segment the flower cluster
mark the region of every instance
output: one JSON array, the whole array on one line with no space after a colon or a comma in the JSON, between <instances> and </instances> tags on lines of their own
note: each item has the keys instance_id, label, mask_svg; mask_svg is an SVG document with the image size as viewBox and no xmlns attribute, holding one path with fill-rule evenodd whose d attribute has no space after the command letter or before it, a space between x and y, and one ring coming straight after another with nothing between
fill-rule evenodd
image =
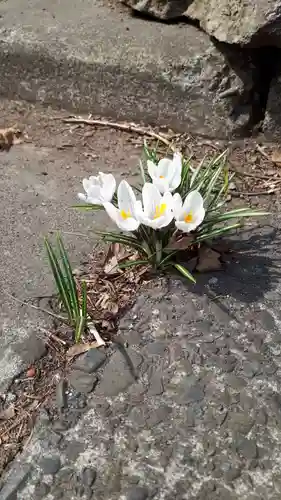
<instances>
[{"instance_id":1,"label":"flower cluster","mask_svg":"<svg viewBox=\"0 0 281 500\"><path fill-rule=\"evenodd\" d=\"M131 186L124 179L120 183L117 190L117 203L113 202L116 188L116 180L112 174L104 174L100 172L98 176L92 176L88 179L83 179L83 186L86 194L79 193L79 198L87 203L103 206L109 216L122 231L132 232L137 230L141 224L156 230L169 226L173 220L176 228L185 233L193 231L204 221L205 213L203 198L198 190L191 190L183 200L179 193L175 191L179 188L182 178L182 158L180 153L175 153L173 159L163 158L156 165L152 160L147 160L147 171L151 182L145 182L142 189L142 200L138 200Z\"/></svg>"}]
</instances>

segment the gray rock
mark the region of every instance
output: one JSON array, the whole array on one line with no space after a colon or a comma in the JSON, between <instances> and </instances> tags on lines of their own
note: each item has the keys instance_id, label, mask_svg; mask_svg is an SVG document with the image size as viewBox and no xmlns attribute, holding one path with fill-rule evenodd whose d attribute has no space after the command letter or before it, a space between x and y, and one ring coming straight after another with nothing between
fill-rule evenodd
<instances>
[{"instance_id":1,"label":"gray rock","mask_svg":"<svg viewBox=\"0 0 281 500\"><path fill-rule=\"evenodd\" d=\"M93 390L96 385L99 379L95 376L97 375L88 374L79 370L71 370L71 371L68 378L70 385L77 391L85 394L89 393Z\"/></svg>"},{"instance_id":2,"label":"gray rock","mask_svg":"<svg viewBox=\"0 0 281 500\"><path fill-rule=\"evenodd\" d=\"M197 402L201 401L204 397L205 396L204 391L204 389L200 383L198 383L188 389L186 393L182 395L182 402Z\"/></svg>"},{"instance_id":3,"label":"gray rock","mask_svg":"<svg viewBox=\"0 0 281 500\"><path fill-rule=\"evenodd\" d=\"M243 0L243 5L240 0L232 0L231 4L228 0L157 0L123 0L128 5L138 11L158 18L164 20L173 19L183 15L191 19L199 22L201 28L221 42L225 42L231 44L248 45L257 47L266 45L281 46L280 0L274 0Z\"/></svg>"},{"instance_id":4,"label":"gray rock","mask_svg":"<svg viewBox=\"0 0 281 500\"><path fill-rule=\"evenodd\" d=\"M24 463L19 463L14 467L13 467L11 472L8 476L3 486L0 490L0 496L1 500L14 500L18 499L17 494L24 486L32 472L32 465Z\"/></svg>"},{"instance_id":5,"label":"gray rock","mask_svg":"<svg viewBox=\"0 0 281 500\"><path fill-rule=\"evenodd\" d=\"M66 389L67 385L65 380L60 380L56 388L56 404L59 410L66 408L67 404L67 400Z\"/></svg>"},{"instance_id":6,"label":"gray rock","mask_svg":"<svg viewBox=\"0 0 281 500\"><path fill-rule=\"evenodd\" d=\"M103 348L97 349L92 348L88 351L80 356L76 360L72 365L73 369L77 369L83 371L87 373L92 373L102 366L106 359L106 355L102 349Z\"/></svg>"},{"instance_id":7,"label":"gray rock","mask_svg":"<svg viewBox=\"0 0 281 500\"><path fill-rule=\"evenodd\" d=\"M255 314L255 320L260 322L264 329L270 331L275 332L277 328L275 320L273 317L267 310L263 309Z\"/></svg>"},{"instance_id":8,"label":"gray rock","mask_svg":"<svg viewBox=\"0 0 281 500\"><path fill-rule=\"evenodd\" d=\"M156 372L151 378L149 384L148 395L151 396L161 395L162 394L164 390L162 378L162 373L160 372Z\"/></svg>"},{"instance_id":9,"label":"gray rock","mask_svg":"<svg viewBox=\"0 0 281 500\"><path fill-rule=\"evenodd\" d=\"M260 366L258 362L252 361L254 362L245 361L243 364L243 371L244 375L248 378L252 378L258 373Z\"/></svg>"},{"instance_id":10,"label":"gray rock","mask_svg":"<svg viewBox=\"0 0 281 500\"><path fill-rule=\"evenodd\" d=\"M156 341L151 343L146 346L146 351L147 349L148 354L153 355L163 356L165 351L167 348L167 343L159 341Z\"/></svg>"},{"instance_id":11,"label":"gray rock","mask_svg":"<svg viewBox=\"0 0 281 500\"><path fill-rule=\"evenodd\" d=\"M34 494L37 496L35 497L40 499L40 500L45 498L49 492L50 490L50 486L47 484L43 482L42 482L35 486Z\"/></svg>"},{"instance_id":12,"label":"gray rock","mask_svg":"<svg viewBox=\"0 0 281 500\"><path fill-rule=\"evenodd\" d=\"M75 440L68 442L66 448L64 449L64 453L67 458L72 462L76 460L80 454L84 451L84 444L78 441L73 441Z\"/></svg>"},{"instance_id":13,"label":"gray rock","mask_svg":"<svg viewBox=\"0 0 281 500\"><path fill-rule=\"evenodd\" d=\"M256 458L258 454L258 450L257 446L256 441L252 439L242 438L238 441L237 446L237 450L240 455L246 459L254 459Z\"/></svg>"},{"instance_id":14,"label":"gray rock","mask_svg":"<svg viewBox=\"0 0 281 500\"><path fill-rule=\"evenodd\" d=\"M241 469L237 467L230 467L229 470L226 471L224 475L226 482L231 482L240 477L241 473Z\"/></svg>"},{"instance_id":15,"label":"gray rock","mask_svg":"<svg viewBox=\"0 0 281 500\"><path fill-rule=\"evenodd\" d=\"M127 495L126 500L146 500L148 497L149 493L147 488L143 486L134 486L128 491Z\"/></svg>"},{"instance_id":16,"label":"gray rock","mask_svg":"<svg viewBox=\"0 0 281 500\"><path fill-rule=\"evenodd\" d=\"M87 486L91 487L95 481L96 479L97 474L95 469L91 467L85 467L82 471L82 482Z\"/></svg>"},{"instance_id":17,"label":"gray rock","mask_svg":"<svg viewBox=\"0 0 281 500\"><path fill-rule=\"evenodd\" d=\"M14 349L16 353L18 353L25 364L31 364L38 359L40 359L46 352L46 348L45 344L41 338L37 337L36 333L30 337L24 340L24 342L15 345Z\"/></svg>"},{"instance_id":18,"label":"gray rock","mask_svg":"<svg viewBox=\"0 0 281 500\"><path fill-rule=\"evenodd\" d=\"M247 383L247 382L244 378L234 375L230 374L226 379L227 383L232 389L236 390L240 390L245 387L246 387Z\"/></svg>"},{"instance_id":19,"label":"gray rock","mask_svg":"<svg viewBox=\"0 0 281 500\"><path fill-rule=\"evenodd\" d=\"M173 409L168 406L162 406L150 413L149 417L147 419L148 426L152 427L159 424L160 423L165 420L167 420Z\"/></svg>"},{"instance_id":20,"label":"gray rock","mask_svg":"<svg viewBox=\"0 0 281 500\"><path fill-rule=\"evenodd\" d=\"M249 433L254 423L253 419L250 417L248 412L231 412L229 415L229 419L228 424L232 431L243 434L245 434L245 435Z\"/></svg>"},{"instance_id":21,"label":"gray rock","mask_svg":"<svg viewBox=\"0 0 281 500\"><path fill-rule=\"evenodd\" d=\"M45 457L41 460L39 464L42 470L45 475L54 475L58 472L61 467L61 461L59 456L48 456L50 457Z\"/></svg>"},{"instance_id":22,"label":"gray rock","mask_svg":"<svg viewBox=\"0 0 281 500\"><path fill-rule=\"evenodd\" d=\"M98 395L110 396L114 396L127 389L130 385L136 381L138 374L138 370L143 361L142 356L132 348L125 350L117 350L111 357L110 361L105 367L101 381L96 389L95 393Z\"/></svg>"}]
</instances>

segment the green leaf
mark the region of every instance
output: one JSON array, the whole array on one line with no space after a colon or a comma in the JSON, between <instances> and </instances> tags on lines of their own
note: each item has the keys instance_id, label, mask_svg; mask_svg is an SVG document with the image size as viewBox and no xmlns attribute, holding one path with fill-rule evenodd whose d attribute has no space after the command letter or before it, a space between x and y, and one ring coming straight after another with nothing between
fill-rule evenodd
<instances>
[{"instance_id":1,"label":"green leaf","mask_svg":"<svg viewBox=\"0 0 281 500\"><path fill-rule=\"evenodd\" d=\"M79 314L79 304L77 291L76 284L74 279L71 265L63 243L61 236L57 233L57 244L59 253L63 267L65 279L67 286L71 303L72 309L72 313L73 317L77 317Z\"/></svg>"},{"instance_id":2,"label":"green leaf","mask_svg":"<svg viewBox=\"0 0 281 500\"><path fill-rule=\"evenodd\" d=\"M82 281L81 285L82 299L81 297L82 302L81 306L82 316L86 318L87 318L87 285L85 281Z\"/></svg>"},{"instance_id":3,"label":"green leaf","mask_svg":"<svg viewBox=\"0 0 281 500\"><path fill-rule=\"evenodd\" d=\"M261 211L249 209L238 209L232 211L226 212L206 221L209 225L209 223L217 224L217 223L226 221L231 219L249 217L247 218L255 217L266 216L271 214L268 212Z\"/></svg>"},{"instance_id":4,"label":"green leaf","mask_svg":"<svg viewBox=\"0 0 281 500\"><path fill-rule=\"evenodd\" d=\"M86 204L78 204L76 205L72 205L71 208L83 210L81 211L95 211L104 210L104 208L102 205Z\"/></svg>"},{"instance_id":5,"label":"green leaf","mask_svg":"<svg viewBox=\"0 0 281 500\"><path fill-rule=\"evenodd\" d=\"M194 243L199 243L207 239L211 239L214 237L220 236L220 235L237 228L241 227L241 225L242 224L239 223L235 224L217 229L203 234L201 234L196 238L194 239Z\"/></svg>"},{"instance_id":6,"label":"green leaf","mask_svg":"<svg viewBox=\"0 0 281 500\"><path fill-rule=\"evenodd\" d=\"M183 266L179 264L173 264L173 265L183 276L187 278L194 283L196 283L196 281L192 274Z\"/></svg>"},{"instance_id":7,"label":"green leaf","mask_svg":"<svg viewBox=\"0 0 281 500\"><path fill-rule=\"evenodd\" d=\"M81 337L85 330L86 326L86 317L84 317L81 313L81 316L77 318L76 322L75 333L75 342L76 344L80 342L81 341Z\"/></svg>"},{"instance_id":8,"label":"green leaf","mask_svg":"<svg viewBox=\"0 0 281 500\"><path fill-rule=\"evenodd\" d=\"M59 262L53 249L47 238L44 239L44 240L47 253L50 265L53 275L58 291L60 299L67 313L69 320L73 323L73 313L71 305L71 301L67 284L65 279Z\"/></svg>"},{"instance_id":9,"label":"green leaf","mask_svg":"<svg viewBox=\"0 0 281 500\"><path fill-rule=\"evenodd\" d=\"M155 245L156 253L156 263L158 266L161 261L162 257L162 241L160 239L156 239Z\"/></svg>"},{"instance_id":10,"label":"green leaf","mask_svg":"<svg viewBox=\"0 0 281 500\"><path fill-rule=\"evenodd\" d=\"M190 186L188 187L192 188L198 176L201 171L205 161L206 157L204 157L201 161L197 168L194 171L191 177L190 184Z\"/></svg>"},{"instance_id":11,"label":"green leaf","mask_svg":"<svg viewBox=\"0 0 281 500\"><path fill-rule=\"evenodd\" d=\"M135 266L142 265L148 265L149 263L149 261L147 260L136 260L134 261L126 261L123 263L118 265L118 266L120 269L124 269Z\"/></svg>"},{"instance_id":12,"label":"green leaf","mask_svg":"<svg viewBox=\"0 0 281 500\"><path fill-rule=\"evenodd\" d=\"M141 243L138 243L136 239L132 237L127 237L124 235L118 233L114 233L96 232L96 233L101 235L105 242L112 243L119 243L125 246L128 246L133 248L137 250L140 250L146 253L145 249Z\"/></svg>"}]
</instances>

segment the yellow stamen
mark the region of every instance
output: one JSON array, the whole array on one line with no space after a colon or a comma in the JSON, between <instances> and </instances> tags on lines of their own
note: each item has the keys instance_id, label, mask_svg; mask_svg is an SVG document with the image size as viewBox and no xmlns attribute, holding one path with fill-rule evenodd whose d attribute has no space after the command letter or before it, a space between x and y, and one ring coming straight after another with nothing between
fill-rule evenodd
<instances>
[{"instance_id":1,"label":"yellow stamen","mask_svg":"<svg viewBox=\"0 0 281 500\"><path fill-rule=\"evenodd\" d=\"M131 215L130 211L126 212L125 210L121 210L120 212L121 216L124 220L129 219L127 218L131 217Z\"/></svg>"},{"instance_id":2,"label":"yellow stamen","mask_svg":"<svg viewBox=\"0 0 281 500\"><path fill-rule=\"evenodd\" d=\"M160 175L162 176L159 176L160 179L164 179L164 176Z\"/></svg>"},{"instance_id":3,"label":"yellow stamen","mask_svg":"<svg viewBox=\"0 0 281 500\"><path fill-rule=\"evenodd\" d=\"M189 213L185 215L184 220L186 223L191 223L193 219L192 212L189 212Z\"/></svg>"},{"instance_id":4,"label":"yellow stamen","mask_svg":"<svg viewBox=\"0 0 281 500\"><path fill-rule=\"evenodd\" d=\"M163 203L159 206L158 204L155 208L155 213L153 218L155 219L160 217L160 216L164 215L165 211L166 211L167 205L164 203Z\"/></svg>"}]
</instances>

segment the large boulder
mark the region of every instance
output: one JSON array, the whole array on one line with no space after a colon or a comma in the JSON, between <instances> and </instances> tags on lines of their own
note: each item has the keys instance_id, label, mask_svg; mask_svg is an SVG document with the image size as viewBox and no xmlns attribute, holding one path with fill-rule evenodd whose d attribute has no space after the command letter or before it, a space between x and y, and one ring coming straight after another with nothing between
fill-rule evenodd
<instances>
[{"instance_id":1,"label":"large boulder","mask_svg":"<svg viewBox=\"0 0 281 500\"><path fill-rule=\"evenodd\" d=\"M161 20L165 21L175 19L183 16L186 11L192 0L122 0L125 4L129 6L134 10L143 14L154 17Z\"/></svg>"},{"instance_id":2,"label":"large boulder","mask_svg":"<svg viewBox=\"0 0 281 500\"><path fill-rule=\"evenodd\" d=\"M201 28L219 41L231 44L237 44L243 46L259 47L269 45L281 47L281 0L122 0L136 11L164 20L174 19L183 16L198 22Z\"/></svg>"},{"instance_id":3,"label":"large boulder","mask_svg":"<svg viewBox=\"0 0 281 500\"><path fill-rule=\"evenodd\" d=\"M277 46L281 47L281 0L194 0L190 4L185 13L188 18L198 21L202 29L215 38L220 41L232 44L247 45L253 47L259 47L269 45Z\"/></svg>"}]
</instances>

